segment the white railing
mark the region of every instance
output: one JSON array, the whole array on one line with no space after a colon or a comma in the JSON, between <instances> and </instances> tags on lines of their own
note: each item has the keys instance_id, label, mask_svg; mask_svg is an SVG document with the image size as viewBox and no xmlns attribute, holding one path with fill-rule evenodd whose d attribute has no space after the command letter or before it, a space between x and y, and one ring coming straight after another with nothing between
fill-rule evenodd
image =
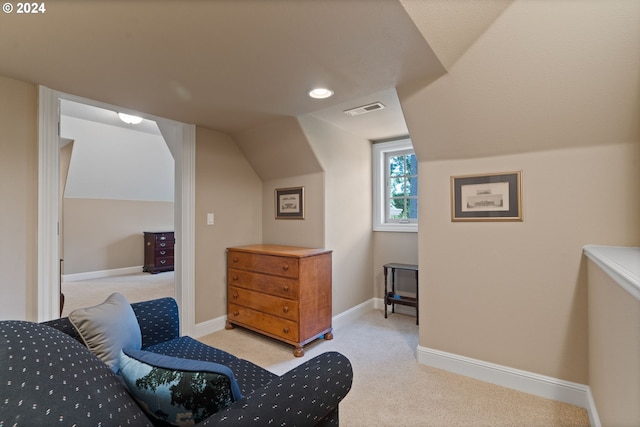
<instances>
[{"instance_id":1,"label":"white railing","mask_svg":"<svg viewBox=\"0 0 640 427\"><path fill-rule=\"evenodd\" d=\"M640 247L620 247L606 246L588 245L583 248L585 255L602 269L614 280L627 291L637 299L640 300Z\"/></svg>"}]
</instances>

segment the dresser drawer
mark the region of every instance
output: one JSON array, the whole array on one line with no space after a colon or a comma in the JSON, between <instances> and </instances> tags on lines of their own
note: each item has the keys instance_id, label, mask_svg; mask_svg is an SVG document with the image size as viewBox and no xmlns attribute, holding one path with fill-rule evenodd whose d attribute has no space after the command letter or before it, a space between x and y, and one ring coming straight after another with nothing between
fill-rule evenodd
<instances>
[{"instance_id":1,"label":"dresser drawer","mask_svg":"<svg viewBox=\"0 0 640 427\"><path fill-rule=\"evenodd\" d=\"M286 340L297 342L299 338L298 327L296 323L292 321L257 311L231 303L228 304L228 321L246 326Z\"/></svg>"},{"instance_id":2,"label":"dresser drawer","mask_svg":"<svg viewBox=\"0 0 640 427\"><path fill-rule=\"evenodd\" d=\"M173 268L174 264L174 257L168 257L164 258L156 258L154 261L154 266L157 268L165 267L169 267Z\"/></svg>"},{"instance_id":3,"label":"dresser drawer","mask_svg":"<svg viewBox=\"0 0 640 427\"><path fill-rule=\"evenodd\" d=\"M174 248L174 242L172 241L162 241L156 240L155 245L155 249L163 249Z\"/></svg>"},{"instance_id":4,"label":"dresser drawer","mask_svg":"<svg viewBox=\"0 0 640 427\"><path fill-rule=\"evenodd\" d=\"M248 270L262 273L294 278L298 278L299 266L299 258L239 252L235 251L229 251L228 256L228 265L233 268Z\"/></svg>"},{"instance_id":5,"label":"dresser drawer","mask_svg":"<svg viewBox=\"0 0 640 427\"><path fill-rule=\"evenodd\" d=\"M171 242L171 246L173 246L174 242L174 233L172 232L166 232L162 233L154 233L155 241L158 243L164 242L167 243Z\"/></svg>"},{"instance_id":6,"label":"dresser drawer","mask_svg":"<svg viewBox=\"0 0 640 427\"><path fill-rule=\"evenodd\" d=\"M228 298L231 303L247 307L269 314L288 319L294 321L298 321L298 302L288 299L267 295L257 292L251 291L244 289L230 286Z\"/></svg>"},{"instance_id":7,"label":"dresser drawer","mask_svg":"<svg viewBox=\"0 0 640 427\"><path fill-rule=\"evenodd\" d=\"M155 257L157 258L172 257L174 256L174 248L172 247L170 248L159 248L155 249Z\"/></svg>"},{"instance_id":8,"label":"dresser drawer","mask_svg":"<svg viewBox=\"0 0 640 427\"><path fill-rule=\"evenodd\" d=\"M281 297L292 299L298 299L299 291L299 285L297 280L265 275L263 274L229 268L228 273L228 285L240 287Z\"/></svg>"}]
</instances>

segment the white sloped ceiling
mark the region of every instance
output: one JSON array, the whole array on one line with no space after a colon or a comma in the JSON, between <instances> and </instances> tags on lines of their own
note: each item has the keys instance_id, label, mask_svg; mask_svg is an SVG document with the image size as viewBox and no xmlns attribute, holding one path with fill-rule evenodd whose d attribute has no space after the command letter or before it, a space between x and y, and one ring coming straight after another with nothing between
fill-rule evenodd
<instances>
[{"instance_id":1,"label":"white sloped ceiling","mask_svg":"<svg viewBox=\"0 0 640 427\"><path fill-rule=\"evenodd\" d=\"M64 193L65 198L104 199L154 201L174 201L174 160L155 123L147 120L140 128L145 131L134 130L134 126L126 127L92 120L91 116L73 117L64 113L75 109L62 105L60 137L74 142ZM117 114L103 109L101 114Z\"/></svg>"}]
</instances>

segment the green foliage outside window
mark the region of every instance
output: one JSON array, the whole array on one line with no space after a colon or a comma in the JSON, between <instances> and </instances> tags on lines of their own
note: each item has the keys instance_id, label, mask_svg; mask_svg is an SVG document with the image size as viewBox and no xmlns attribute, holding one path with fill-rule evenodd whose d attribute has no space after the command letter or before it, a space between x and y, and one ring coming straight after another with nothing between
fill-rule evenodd
<instances>
[{"instance_id":1,"label":"green foliage outside window","mask_svg":"<svg viewBox=\"0 0 640 427\"><path fill-rule=\"evenodd\" d=\"M418 215L417 196L418 198L418 165L416 155L411 151L389 154L386 156L388 192L389 202L387 219L396 222L410 222L417 221Z\"/></svg>"}]
</instances>

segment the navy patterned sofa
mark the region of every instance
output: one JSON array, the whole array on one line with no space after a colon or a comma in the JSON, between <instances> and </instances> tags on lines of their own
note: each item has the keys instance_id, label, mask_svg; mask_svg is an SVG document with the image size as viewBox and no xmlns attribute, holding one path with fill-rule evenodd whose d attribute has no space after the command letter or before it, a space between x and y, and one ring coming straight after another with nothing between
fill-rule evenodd
<instances>
[{"instance_id":1,"label":"navy patterned sofa","mask_svg":"<svg viewBox=\"0 0 640 427\"><path fill-rule=\"evenodd\" d=\"M19 426L150 426L163 424L149 418L116 374L82 344L82 339L67 317L43 323L20 321L0 321L0 427ZM242 394L241 398L197 424L203 426L339 426L338 405L351 388L353 373L349 360L338 352L327 352L305 362L280 377L248 361L240 359L224 351L206 345L187 336L179 336L178 306L171 297L131 304L142 333L142 350L163 355L221 364L231 369Z\"/></svg>"}]
</instances>

